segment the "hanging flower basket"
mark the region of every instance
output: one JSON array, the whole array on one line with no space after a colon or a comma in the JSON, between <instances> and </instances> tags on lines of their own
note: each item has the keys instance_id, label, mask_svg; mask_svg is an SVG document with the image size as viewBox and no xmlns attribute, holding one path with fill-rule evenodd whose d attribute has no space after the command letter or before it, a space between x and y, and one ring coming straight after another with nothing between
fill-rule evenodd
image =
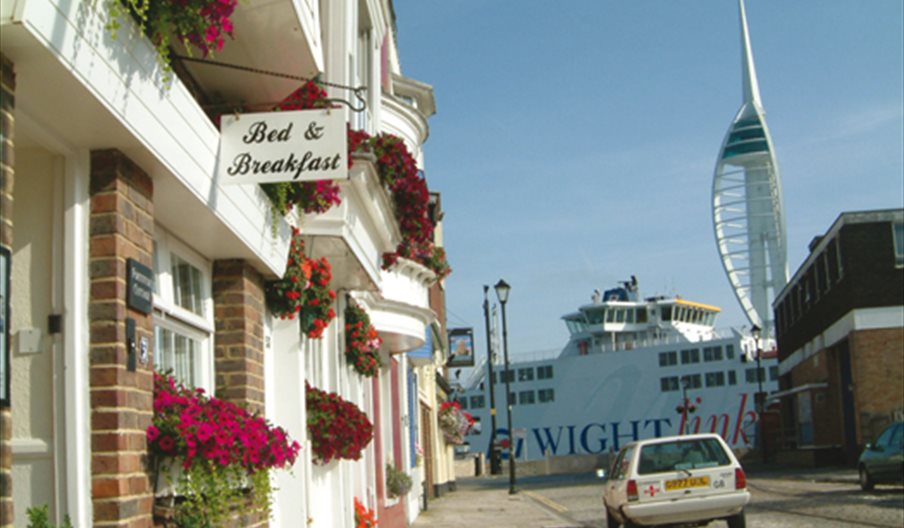
<instances>
[{"instance_id":1,"label":"hanging flower basket","mask_svg":"<svg viewBox=\"0 0 904 528\"><path fill-rule=\"evenodd\" d=\"M269 508L271 492L269 470L292 467L301 447L284 430L230 402L207 396L202 389L191 389L175 383L171 376L154 373L154 412L152 423L146 430L148 447L158 479L161 474L175 481L174 492L181 497L171 514L179 525L220 525L231 513L234 508L247 509L245 488L251 488L251 510L265 511ZM173 467L181 461L181 474Z\"/></svg>"},{"instance_id":2,"label":"hanging flower basket","mask_svg":"<svg viewBox=\"0 0 904 528\"><path fill-rule=\"evenodd\" d=\"M407 494L410 490L412 486L412 480L410 476L403 471L390 464L386 464L386 484L388 493L390 497L401 497Z\"/></svg>"},{"instance_id":3,"label":"hanging flower basket","mask_svg":"<svg viewBox=\"0 0 904 528\"><path fill-rule=\"evenodd\" d=\"M382 340L373 326L366 311L356 304L354 300L349 299L345 314L345 354L347 362L362 376L371 377L377 376L382 365L379 354L379 350Z\"/></svg>"},{"instance_id":4,"label":"hanging flower basket","mask_svg":"<svg viewBox=\"0 0 904 528\"><path fill-rule=\"evenodd\" d=\"M308 432L312 443L312 451L319 463L325 464L334 459L359 460L363 451L373 438L373 425L362 410L352 403L345 400L335 393L328 393L312 386L306 382L306 403Z\"/></svg>"},{"instance_id":5,"label":"hanging flower basket","mask_svg":"<svg viewBox=\"0 0 904 528\"><path fill-rule=\"evenodd\" d=\"M285 272L282 279L268 282L265 286L265 295L268 308L273 314L282 319L293 319L298 316L302 331L310 338L320 338L336 314L332 306L337 295L328 285L332 278L331 267L326 258L312 259L304 255L304 242L299 229L293 227L293 235Z\"/></svg>"},{"instance_id":6,"label":"hanging flower basket","mask_svg":"<svg viewBox=\"0 0 904 528\"><path fill-rule=\"evenodd\" d=\"M460 404L454 401L449 401L441 403L438 417L439 426L447 443L456 445L460 445L464 443L464 437L473 425L474 421L473 417L468 413L462 410Z\"/></svg>"}]
</instances>

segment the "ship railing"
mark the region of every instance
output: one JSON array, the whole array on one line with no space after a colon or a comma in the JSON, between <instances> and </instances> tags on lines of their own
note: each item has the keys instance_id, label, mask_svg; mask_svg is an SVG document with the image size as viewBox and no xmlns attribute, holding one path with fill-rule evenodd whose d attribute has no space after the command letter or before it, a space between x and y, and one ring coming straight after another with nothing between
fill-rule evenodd
<instances>
[{"instance_id":1,"label":"ship railing","mask_svg":"<svg viewBox=\"0 0 904 528\"><path fill-rule=\"evenodd\" d=\"M562 349L547 349L542 350L523 352L516 352L511 355L510 362L514 362L541 361L555 358L561 355ZM504 369L504 364L500 366Z\"/></svg>"},{"instance_id":2,"label":"ship railing","mask_svg":"<svg viewBox=\"0 0 904 528\"><path fill-rule=\"evenodd\" d=\"M658 346L674 344L675 345L691 345L700 343L704 343L712 339L728 339L738 334L735 330L728 328L722 329L712 329L705 338L695 341L681 334L670 334L658 336L646 336L630 340L626 340L614 343L604 341L600 343L597 349L602 352L610 352L621 351Z\"/></svg>"}]
</instances>

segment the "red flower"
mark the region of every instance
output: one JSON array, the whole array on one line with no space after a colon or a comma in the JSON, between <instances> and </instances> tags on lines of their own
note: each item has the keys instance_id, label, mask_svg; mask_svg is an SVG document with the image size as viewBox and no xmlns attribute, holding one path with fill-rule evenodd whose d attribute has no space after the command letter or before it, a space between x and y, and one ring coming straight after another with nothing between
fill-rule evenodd
<instances>
[{"instance_id":1,"label":"red flower","mask_svg":"<svg viewBox=\"0 0 904 528\"><path fill-rule=\"evenodd\" d=\"M166 435L159 438L158 447L165 453L172 454L175 447L175 442L171 436Z\"/></svg>"}]
</instances>

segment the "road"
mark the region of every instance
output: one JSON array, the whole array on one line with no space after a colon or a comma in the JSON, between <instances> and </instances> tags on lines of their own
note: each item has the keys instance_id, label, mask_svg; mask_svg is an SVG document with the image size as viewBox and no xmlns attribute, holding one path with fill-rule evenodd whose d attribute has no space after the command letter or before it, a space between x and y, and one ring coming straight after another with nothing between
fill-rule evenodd
<instances>
[{"instance_id":1,"label":"road","mask_svg":"<svg viewBox=\"0 0 904 528\"><path fill-rule=\"evenodd\" d=\"M797 478L787 472L777 474L767 473L759 475L748 475L748 484L752 497L747 509L747 525L751 527L776 528L810 528L881 527L904 528L904 486L878 486L873 492L862 492L854 481L843 482ZM601 486L594 476L589 475L561 475L542 477L529 477L520 480L518 487L521 493L561 518L563 526L589 528L606 527L601 499ZM715 528L724 528L726 523L720 521L709 525Z\"/></svg>"}]
</instances>

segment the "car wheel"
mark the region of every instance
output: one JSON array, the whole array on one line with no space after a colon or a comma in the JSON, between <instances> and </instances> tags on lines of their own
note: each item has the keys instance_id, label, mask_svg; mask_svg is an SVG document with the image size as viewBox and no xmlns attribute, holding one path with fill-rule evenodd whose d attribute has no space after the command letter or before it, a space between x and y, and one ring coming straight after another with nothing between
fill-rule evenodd
<instances>
[{"instance_id":1,"label":"car wheel","mask_svg":"<svg viewBox=\"0 0 904 528\"><path fill-rule=\"evenodd\" d=\"M743 510L735 515L727 519L728 528L746 528L746 518Z\"/></svg>"},{"instance_id":2,"label":"car wheel","mask_svg":"<svg viewBox=\"0 0 904 528\"><path fill-rule=\"evenodd\" d=\"M859 481L861 489L865 491L869 491L873 489L875 485L875 483L867 470L862 464L859 468Z\"/></svg>"}]
</instances>

